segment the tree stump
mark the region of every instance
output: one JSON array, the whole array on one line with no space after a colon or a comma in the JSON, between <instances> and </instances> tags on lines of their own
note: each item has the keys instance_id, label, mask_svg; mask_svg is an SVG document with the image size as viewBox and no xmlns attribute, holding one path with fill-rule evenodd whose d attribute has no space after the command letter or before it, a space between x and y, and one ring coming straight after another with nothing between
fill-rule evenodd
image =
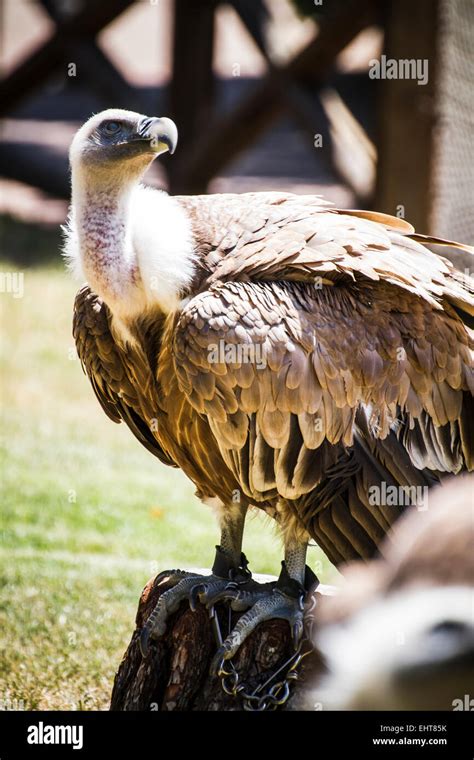
<instances>
[{"instance_id":1,"label":"tree stump","mask_svg":"<svg viewBox=\"0 0 474 760\"><path fill-rule=\"evenodd\" d=\"M136 619L136 627L115 677L110 710L142 711L237 710L244 709L244 701L240 695L235 696L224 693L220 677L210 675L210 664L217 648L212 622L207 609L200 604L194 613L185 601L169 620L165 636L158 641L152 641L146 658L142 657L139 646L140 630L157 603L158 597L172 586L168 580L152 578L145 587L140 597ZM233 662L247 693L251 693L295 653L287 621L273 620L261 624L242 645ZM290 698L279 709L296 709L302 703L304 689L314 682L323 669L321 657L305 639L302 650L308 653L298 666L299 678L290 685ZM223 637L227 635L229 623L234 626L242 613L230 612L227 603L220 603L215 607ZM319 587L313 594L330 593L328 587ZM313 598L307 601L306 610L310 609ZM280 674L271 685L283 679ZM308 634L309 615L305 630Z\"/></svg>"}]
</instances>

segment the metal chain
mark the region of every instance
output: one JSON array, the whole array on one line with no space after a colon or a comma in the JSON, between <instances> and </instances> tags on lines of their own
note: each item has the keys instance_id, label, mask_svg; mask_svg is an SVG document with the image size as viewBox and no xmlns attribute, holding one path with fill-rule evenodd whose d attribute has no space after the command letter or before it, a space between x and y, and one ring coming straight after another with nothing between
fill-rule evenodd
<instances>
[{"instance_id":1,"label":"metal chain","mask_svg":"<svg viewBox=\"0 0 474 760\"><path fill-rule=\"evenodd\" d=\"M228 659L222 663L218 673L220 678L223 691L230 696L242 698L244 711L256 711L275 710L286 703L290 695L290 685L301 678L301 674L298 670L301 661L309 654L311 650L304 652L302 650L305 639L302 638L295 652L273 673L250 693L246 689L245 684L241 683L239 675L232 661ZM210 610L217 645L221 646L223 639L218 617L213 605ZM229 622L229 633L231 628L231 609L230 604L228 608ZM275 683L271 683L283 672L283 678Z\"/></svg>"}]
</instances>

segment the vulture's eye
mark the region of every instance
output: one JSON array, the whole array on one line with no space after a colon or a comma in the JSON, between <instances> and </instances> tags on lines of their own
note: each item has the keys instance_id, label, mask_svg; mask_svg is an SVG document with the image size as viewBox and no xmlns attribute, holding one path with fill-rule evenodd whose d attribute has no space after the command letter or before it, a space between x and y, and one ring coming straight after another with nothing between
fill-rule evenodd
<instances>
[{"instance_id":1,"label":"vulture's eye","mask_svg":"<svg viewBox=\"0 0 474 760\"><path fill-rule=\"evenodd\" d=\"M103 132L108 136L112 136L117 134L121 130L121 126L120 122L114 121L108 121L103 124L102 127Z\"/></svg>"}]
</instances>

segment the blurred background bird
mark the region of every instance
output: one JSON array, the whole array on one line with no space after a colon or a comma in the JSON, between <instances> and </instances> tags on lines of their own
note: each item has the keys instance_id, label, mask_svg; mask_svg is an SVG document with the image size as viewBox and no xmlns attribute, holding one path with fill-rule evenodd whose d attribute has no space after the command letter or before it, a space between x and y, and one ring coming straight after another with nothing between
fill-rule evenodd
<instances>
[{"instance_id":1,"label":"blurred background bird","mask_svg":"<svg viewBox=\"0 0 474 760\"><path fill-rule=\"evenodd\" d=\"M381 548L382 557L367 564L353 563L347 567L344 581L334 596L322 597L314 617L314 642L324 658L327 671L306 696L306 708L313 709L316 703L325 709L360 710L472 710L474 683L474 477L461 475L432 490L424 511L413 511L401 519Z\"/></svg>"}]
</instances>

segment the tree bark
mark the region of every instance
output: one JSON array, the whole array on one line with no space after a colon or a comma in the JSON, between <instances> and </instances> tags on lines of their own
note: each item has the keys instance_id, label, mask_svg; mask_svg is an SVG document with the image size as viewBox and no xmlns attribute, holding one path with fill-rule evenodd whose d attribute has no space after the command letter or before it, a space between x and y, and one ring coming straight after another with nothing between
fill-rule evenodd
<instances>
[{"instance_id":1,"label":"tree bark","mask_svg":"<svg viewBox=\"0 0 474 760\"><path fill-rule=\"evenodd\" d=\"M115 678L110 710L140 711L239 710L244 709L243 697L229 695L224 692L220 678L210 675L210 664L217 648L209 613L203 605L199 605L194 613L185 602L169 620L165 636L158 641L151 642L148 656L143 659L139 646L140 630L155 606L160 595L171 586L166 579L158 583L154 577L147 584L140 597L136 619L136 626ZM271 620L258 626L241 647L233 661L241 683L245 683L245 692L250 693L280 667L295 652L287 621ZM301 651L308 651L298 668L299 679L291 682L289 700L278 709L298 709L303 703L303 693L323 670L321 658L306 640ZM229 620L233 628L242 613L230 613L227 604L219 603L216 608L223 637L227 635ZM328 592L321 588L314 592L316 596ZM281 675L274 680L280 682Z\"/></svg>"}]
</instances>

